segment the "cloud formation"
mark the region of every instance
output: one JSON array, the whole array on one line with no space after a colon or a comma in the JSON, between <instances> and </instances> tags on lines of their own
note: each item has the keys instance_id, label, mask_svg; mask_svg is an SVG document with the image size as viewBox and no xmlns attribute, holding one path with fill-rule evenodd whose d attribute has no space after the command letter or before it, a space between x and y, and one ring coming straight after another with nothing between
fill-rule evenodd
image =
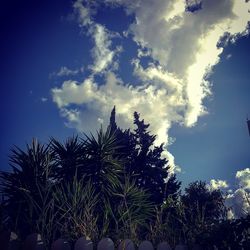
<instances>
[{"instance_id":1,"label":"cloud formation","mask_svg":"<svg viewBox=\"0 0 250 250\"><path fill-rule=\"evenodd\" d=\"M228 183L224 180L222 180L216 179L218 180L213 179L211 180L210 181L209 188L212 190L221 189L225 189L229 187Z\"/></svg>"},{"instance_id":2,"label":"cloud formation","mask_svg":"<svg viewBox=\"0 0 250 250\"><path fill-rule=\"evenodd\" d=\"M89 35L94 42L94 46L91 51L91 53L93 60L93 64L88 67L92 70L92 74L96 74L100 73L103 74L108 69L115 70L117 67L117 61L114 60L115 55L119 53L122 49L119 45L113 51L111 48L112 43L111 39L117 36L116 32L109 31L105 26L95 22L92 17L95 12L94 6L95 2L78 0L73 4L73 7L75 12L80 26L87 29L87 35Z\"/></svg>"},{"instance_id":3,"label":"cloud formation","mask_svg":"<svg viewBox=\"0 0 250 250\"><path fill-rule=\"evenodd\" d=\"M118 6L124 8L127 14L134 16L134 21L129 25L129 29L122 32L124 42L133 40L138 47L137 54L133 55L132 65L134 69L133 74L139 81L132 83L125 83L115 70L120 66L117 57L123 49L120 45L115 47L111 40L118 35L95 21L95 15L100 5L100 1L85 1L77 0L73 6L79 25L92 40L94 44L91 54L93 62L89 67L91 71L90 75L78 83L70 78L59 87L52 89L53 100L58 107L68 126L77 128L80 132L99 127L100 122L106 124L112 106L117 105L117 115L118 123L123 127L132 126L132 113L137 110L145 120L151 123L151 131L159 136L157 143L165 142L167 146L171 142L168 132L174 122L190 127L195 125L199 117L207 113L204 103L204 99L211 94L211 87L208 78L213 68L220 60L220 56L226 43L220 46L223 36L234 41L239 37L247 34L248 23L250 19L248 11L249 3L243 0L203 0L201 6L194 6L193 1L188 1L188 7L183 0L104 0L105 5L114 8ZM96 78L96 74L102 77L101 82ZM145 58L150 60L145 66ZM213 185L220 185L216 181Z\"/></svg>"},{"instance_id":4,"label":"cloud formation","mask_svg":"<svg viewBox=\"0 0 250 250\"><path fill-rule=\"evenodd\" d=\"M225 204L229 209L230 217L233 218L237 218L244 217L248 214L250 214L250 193L244 189L240 188L239 188L232 193L233 194L228 194L226 198Z\"/></svg>"},{"instance_id":5,"label":"cloud formation","mask_svg":"<svg viewBox=\"0 0 250 250\"><path fill-rule=\"evenodd\" d=\"M244 189L250 191L250 168L246 168L246 169L239 171L237 171L236 176L237 179L239 183L239 186Z\"/></svg>"},{"instance_id":6,"label":"cloud formation","mask_svg":"<svg viewBox=\"0 0 250 250\"><path fill-rule=\"evenodd\" d=\"M70 77L78 75L78 74L83 72L84 71L84 67L82 67L75 69L71 69L65 66L62 66L58 71L52 72L49 76L50 80L51 79L59 77Z\"/></svg>"},{"instance_id":7,"label":"cloud formation","mask_svg":"<svg viewBox=\"0 0 250 250\"><path fill-rule=\"evenodd\" d=\"M78 73L83 71L83 68L79 69L75 69L75 70L70 69L65 66L61 67L60 70L55 74L60 77L63 76L70 76L78 74Z\"/></svg>"},{"instance_id":8,"label":"cloud formation","mask_svg":"<svg viewBox=\"0 0 250 250\"><path fill-rule=\"evenodd\" d=\"M110 49L111 45L111 42L109 33L105 27L101 25L97 24L96 24L91 32L92 32L93 37L95 42L95 46L92 50L92 54L94 61L93 65L91 66L90 67L94 74L95 73L103 73L107 67L108 68L113 62L114 56L119 49L117 47L117 51L113 51Z\"/></svg>"},{"instance_id":9,"label":"cloud formation","mask_svg":"<svg viewBox=\"0 0 250 250\"><path fill-rule=\"evenodd\" d=\"M248 214L250 214L250 171L249 167L244 169L236 172L235 178L237 183L236 188L233 192L233 190L228 190L228 192L225 197L225 203L229 210L228 212L228 216L230 219L244 217ZM226 181L219 180L215 181L216 180L211 180L210 182L210 186L215 188L219 188L225 190L228 186L226 182Z\"/></svg>"},{"instance_id":10,"label":"cloud formation","mask_svg":"<svg viewBox=\"0 0 250 250\"><path fill-rule=\"evenodd\" d=\"M198 117L206 113L206 109L203 104L204 98L210 94L210 87L207 78L212 69L219 61L219 55L223 52L223 48L216 46L225 33L236 39L239 36L245 34L249 18L248 8L249 4L242 0L203 0L201 9L193 13L186 11L186 6L184 0L166 1L159 1L148 0L144 1L136 1L137 4L126 1L118 1L128 8L129 12L135 12L136 20L130 27L130 31L133 36L134 41L141 47L148 50L153 59L160 63L165 71L177 75L178 78L182 79L183 89L183 94L186 98L187 106L184 119L186 126L193 126L197 121ZM193 1L187 1L190 5L194 5Z\"/></svg>"},{"instance_id":11,"label":"cloud formation","mask_svg":"<svg viewBox=\"0 0 250 250\"><path fill-rule=\"evenodd\" d=\"M229 186L226 180L218 180L212 179L208 185L209 190L214 190L219 189L225 192L225 204L228 209L228 219L232 219L237 218L244 217L248 214L250 214L250 171L249 167L244 169L236 172L235 178L236 182L236 188L235 190L229 189L228 190Z\"/></svg>"}]
</instances>

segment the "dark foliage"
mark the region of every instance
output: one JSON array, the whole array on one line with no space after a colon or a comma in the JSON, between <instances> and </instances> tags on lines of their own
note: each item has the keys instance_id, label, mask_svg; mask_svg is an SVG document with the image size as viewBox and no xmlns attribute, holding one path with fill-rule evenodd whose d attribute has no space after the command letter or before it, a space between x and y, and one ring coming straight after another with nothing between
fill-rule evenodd
<instances>
[{"instance_id":1,"label":"dark foliage","mask_svg":"<svg viewBox=\"0 0 250 250\"><path fill-rule=\"evenodd\" d=\"M156 146L154 144L156 137L155 135L151 135L148 130L150 125L145 123L144 120L140 120L139 114L135 111L134 116L134 124L136 128L134 131L126 130L124 131L117 127L115 120L115 106L111 113L110 124L110 128L116 133L118 140L122 146L120 152L125 160L125 171L130 177L134 179L137 186L146 190L150 193L152 202L157 205L161 204L170 195L176 198L180 187L180 182L176 180L176 175L169 176L169 168L167 159L162 157L162 154L164 150L164 145ZM169 178L167 182L165 180Z\"/></svg>"},{"instance_id":2,"label":"dark foliage","mask_svg":"<svg viewBox=\"0 0 250 250\"><path fill-rule=\"evenodd\" d=\"M224 220L218 223L214 223L214 224L210 233L208 234L204 245L208 246L212 244L217 246L220 249L228 249L228 245L229 246L233 249L249 249L250 243L250 215L246 215L248 216L245 218L241 218L234 220Z\"/></svg>"},{"instance_id":3,"label":"dark foliage","mask_svg":"<svg viewBox=\"0 0 250 250\"><path fill-rule=\"evenodd\" d=\"M164 145L155 146L156 136L151 134L149 130L150 126L141 119L138 113L134 113L134 130L123 130L117 126L116 121L115 106L111 113L109 127L104 131L101 127L96 136L73 137L62 143L52 138L48 145L43 145L35 140L23 150L17 147L12 148L10 159L11 172L0 172L0 189L3 200L0 205L0 231L4 229L14 230L21 238L32 232L40 232L45 240L47 247L55 238L63 237L73 240L83 235L96 241L103 237L110 237L116 240L123 238L131 238L135 243L147 238L156 243L167 241L173 246L183 241L191 246L196 243L202 244L202 249L214 249L214 245L221 249L247 249L250 244L250 217L233 220L226 220L223 194L218 190L210 190L205 182L198 181L190 184L185 190L184 194L179 193L180 184L175 175L170 175L168 161L162 155L164 151Z\"/></svg>"},{"instance_id":4,"label":"dark foliage","mask_svg":"<svg viewBox=\"0 0 250 250\"><path fill-rule=\"evenodd\" d=\"M183 205L183 213L182 220L184 225L184 233L186 237L194 242L202 243L202 238L206 237L207 233L212 230L212 225L217 222L225 218L226 210L224 203L224 199L222 194L220 190L210 190L207 186L205 182L199 181L195 181L197 182L190 183L188 187L185 189L185 193L181 197L181 201Z\"/></svg>"},{"instance_id":5,"label":"dark foliage","mask_svg":"<svg viewBox=\"0 0 250 250\"><path fill-rule=\"evenodd\" d=\"M182 195L181 199L185 208L185 212L190 223L194 223L194 218L196 218L198 213L203 221L208 222L208 221L212 223L215 220L222 218L225 212L224 199L220 190L218 189L214 190L210 190L207 186L205 182L199 181L195 181L197 182L190 183L186 189L184 195Z\"/></svg>"},{"instance_id":6,"label":"dark foliage","mask_svg":"<svg viewBox=\"0 0 250 250\"><path fill-rule=\"evenodd\" d=\"M77 136L75 137L70 138L64 143L62 143L57 140L53 138L51 139L50 144L50 148L52 153L54 157L55 163L54 174L55 178L59 181L72 181L74 177L76 172L79 176L80 179L84 172L85 149L82 143L80 143Z\"/></svg>"},{"instance_id":7,"label":"dark foliage","mask_svg":"<svg viewBox=\"0 0 250 250\"><path fill-rule=\"evenodd\" d=\"M121 147L117 144L117 140L114 134L109 127L105 133L102 128L97 134L97 139L92 134L90 137L86 136L86 141L85 139L83 143L85 150L85 171L86 177L90 178L91 181L98 193L99 192L103 192L101 193L107 195L119 184L119 177L122 171L122 163L121 157L114 153Z\"/></svg>"},{"instance_id":8,"label":"dark foliage","mask_svg":"<svg viewBox=\"0 0 250 250\"><path fill-rule=\"evenodd\" d=\"M38 207L43 207L43 198L40 187L46 187L52 178L51 171L54 167L54 159L49 147L40 144L37 140L33 140L32 144L27 146L26 152L17 147L14 147L11 152L10 161L10 165L12 168L12 172L1 172L0 176L1 182L1 192L4 198L3 205L9 216L8 222L11 229L24 234L33 230L34 230L34 226L33 222L37 220L39 215L30 209L29 197L36 201Z\"/></svg>"}]
</instances>

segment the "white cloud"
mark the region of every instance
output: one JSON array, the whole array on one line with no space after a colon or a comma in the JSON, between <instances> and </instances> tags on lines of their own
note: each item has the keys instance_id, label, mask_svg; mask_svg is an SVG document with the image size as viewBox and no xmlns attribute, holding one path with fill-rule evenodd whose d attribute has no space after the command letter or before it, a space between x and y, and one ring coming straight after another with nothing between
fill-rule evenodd
<instances>
[{"instance_id":1,"label":"white cloud","mask_svg":"<svg viewBox=\"0 0 250 250\"><path fill-rule=\"evenodd\" d=\"M159 62L163 68L169 72L173 73L183 80L183 87L187 102L187 109L185 115L185 122L186 126L193 126L197 121L198 117L206 113L206 109L203 104L204 98L210 94L210 87L206 77L211 71L213 66L219 62L219 56L222 52L224 48L218 48L217 43L226 31L235 37L246 32L246 28L249 17L248 8L249 4L242 0L212 0L206 0L202 1L202 9L194 13L185 12L185 5L183 0L167 1L163 0L161 1L145 0L144 2L136 1L138 5L132 4L129 0L122 3L135 13L136 17L136 21L130 26L130 30L136 42L143 48L150 49L152 58Z\"/></svg>"},{"instance_id":2,"label":"white cloud","mask_svg":"<svg viewBox=\"0 0 250 250\"><path fill-rule=\"evenodd\" d=\"M226 57L227 61L228 60L232 57L232 54L228 54Z\"/></svg>"},{"instance_id":3,"label":"white cloud","mask_svg":"<svg viewBox=\"0 0 250 250\"><path fill-rule=\"evenodd\" d=\"M82 68L73 70L68 68L64 66L62 67L61 67L59 71L56 73L56 75L61 77L62 76L69 76L78 74L78 73L83 71L83 66Z\"/></svg>"},{"instance_id":4,"label":"white cloud","mask_svg":"<svg viewBox=\"0 0 250 250\"><path fill-rule=\"evenodd\" d=\"M209 188L212 190L220 189L224 189L228 188L229 185L228 184L225 180L221 180L217 179L218 180L213 179L211 180L210 181Z\"/></svg>"},{"instance_id":5,"label":"white cloud","mask_svg":"<svg viewBox=\"0 0 250 250\"><path fill-rule=\"evenodd\" d=\"M248 168L236 172L236 177L238 188L233 192L229 192L229 193L226 197L226 204L230 209L230 213L234 215L232 216L235 218L244 217L248 214L250 214L250 169Z\"/></svg>"},{"instance_id":6,"label":"white cloud","mask_svg":"<svg viewBox=\"0 0 250 250\"><path fill-rule=\"evenodd\" d=\"M235 178L236 178L237 185L235 190L229 189L228 188L229 186L227 182L223 180L218 180L212 179L207 187L211 190L215 190L220 189L224 191L226 191L225 198L225 204L228 209L228 218L230 219L244 217L248 214L250 214L250 169L248 168L241 170L236 172Z\"/></svg>"},{"instance_id":7,"label":"white cloud","mask_svg":"<svg viewBox=\"0 0 250 250\"><path fill-rule=\"evenodd\" d=\"M90 8L89 4L91 4L88 1L78 0L74 2L73 6L74 10L76 13L77 19L78 17L78 22L80 26L85 26L92 25L93 23L92 17L91 17L93 13L91 13L93 10L93 8ZM84 4L85 2L85 6Z\"/></svg>"},{"instance_id":8,"label":"white cloud","mask_svg":"<svg viewBox=\"0 0 250 250\"><path fill-rule=\"evenodd\" d=\"M95 13L99 9L96 1L83 1L77 0L74 5L80 26L87 30L87 34L94 40L94 46L92 50L93 64L89 66L92 71L90 75L80 83L72 80L64 81L61 87L52 89L53 99L70 125L70 123L79 130L92 130L100 125L100 121L106 124L112 107L116 104L118 123L124 127L132 127L132 113L137 110L145 120L151 124L151 131L158 135L157 143L164 142L168 145L170 141L168 132L174 122L190 126L195 125L199 117L207 113L203 102L206 97L211 94L211 87L207 78L211 73L213 68L219 61L223 48L216 45L227 32L236 41L239 36L246 34L247 23L250 19L248 11L249 4L243 0L202 0L202 9L192 13L185 11L185 0L106 0L105 3L113 6L120 5L124 7L128 14L132 14L135 18L128 31L128 36L122 38L126 40L132 37L139 47L133 59L134 75L141 81L131 84L124 82L114 71L117 67L118 62L116 56L121 51L120 47L113 48L112 40L115 35L103 25L95 22L94 17ZM142 67L143 56L151 57L151 63ZM96 81L95 74L100 74L104 80L101 85Z\"/></svg>"},{"instance_id":9,"label":"white cloud","mask_svg":"<svg viewBox=\"0 0 250 250\"><path fill-rule=\"evenodd\" d=\"M225 204L228 209L228 213L227 215L228 219L232 219L237 218L244 217L248 214L250 214L250 185L249 187L250 181L250 169L248 168L241 170L236 172L236 173L235 177L237 182L237 186L235 190L229 189L228 188L229 186L227 182L223 180L218 180L212 179L208 185L209 190L215 190L220 189L224 191L226 191L225 198Z\"/></svg>"},{"instance_id":10,"label":"white cloud","mask_svg":"<svg viewBox=\"0 0 250 250\"><path fill-rule=\"evenodd\" d=\"M84 71L84 67L82 67L75 69L71 69L65 66L62 66L58 71L52 72L49 76L50 79L58 77L67 77L74 76L78 74L83 72Z\"/></svg>"},{"instance_id":11,"label":"white cloud","mask_svg":"<svg viewBox=\"0 0 250 250\"><path fill-rule=\"evenodd\" d=\"M149 122L154 121L158 119L161 122L152 122L150 128L152 132L157 134L157 144L164 142L168 144L170 142L166 132L171 127L171 123L180 119L181 119L177 106L179 105L181 112L183 104L178 92L180 86L177 79L162 73L159 69L152 68L152 70L145 73L147 77L151 74L151 78L157 80L159 84L156 86L150 84L137 86L127 85L115 74L111 72L109 72L105 75L106 79L104 84L100 86L91 77L86 79L81 83L72 80L66 81L62 84L62 87L52 89L53 100L59 108L68 108L72 104L82 107L83 116L86 116L86 120L82 117L84 121L81 131L85 129L84 124L86 124L90 121L84 113L86 108L93 111L92 116L96 117L96 122L98 117L102 117L104 121L108 119L113 106L116 105L117 109L117 118L121 126L125 128L132 127L133 118L132 116L135 111L139 112L144 119ZM172 79L174 83L171 84L167 79ZM145 72L141 68L141 75ZM169 85L168 89L164 86L168 84ZM155 111L157 108L157 118Z\"/></svg>"},{"instance_id":12,"label":"white cloud","mask_svg":"<svg viewBox=\"0 0 250 250\"><path fill-rule=\"evenodd\" d=\"M112 43L111 39L120 35L116 33L109 31L105 26L95 22L92 17L94 10L92 5L96 4L92 1L87 1L77 0L73 6L79 23L81 27L87 28L87 33L93 40L95 45L91 52L94 62L88 67L92 70L92 74L104 73L108 69L112 68L113 70L117 68L118 62L114 58L121 50L121 46L117 46L115 49L111 50ZM84 5L85 2L85 7Z\"/></svg>"},{"instance_id":13,"label":"white cloud","mask_svg":"<svg viewBox=\"0 0 250 250\"><path fill-rule=\"evenodd\" d=\"M111 45L110 35L105 27L99 24L96 24L91 32L92 32L93 37L95 42L95 46L92 50L92 55L94 60L94 64L90 67L94 73L101 73L111 65L113 61L114 56L116 52L110 49Z\"/></svg>"},{"instance_id":14,"label":"white cloud","mask_svg":"<svg viewBox=\"0 0 250 250\"><path fill-rule=\"evenodd\" d=\"M78 126L80 119L80 113L78 109L66 108L61 108L60 111L61 115L66 118L67 121L65 123L66 126L72 128L77 128L78 130Z\"/></svg>"},{"instance_id":15,"label":"white cloud","mask_svg":"<svg viewBox=\"0 0 250 250\"><path fill-rule=\"evenodd\" d=\"M237 171L236 176L237 179L239 183L239 186L244 189L250 191L250 168L246 168L246 169L239 171Z\"/></svg>"},{"instance_id":16,"label":"white cloud","mask_svg":"<svg viewBox=\"0 0 250 250\"><path fill-rule=\"evenodd\" d=\"M233 193L228 195L225 202L227 207L229 207L231 211L231 214L233 214L233 217L236 218L244 217L248 214L250 214L250 193L245 190L241 188L239 188Z\"/></svg>"},{"instance_id":17,"label":"white cloud","mask_svg":"<svg viewBox=\"0 0 250 250\"><path fill-rule=\"evenodd\" d=\"M107 3L118 4L127 8L127 13L135 13L135 21L130 27L130 31L135 41L139 46L138 57L151 55L153 59L160 63L162 69L174 74L182 80L183 90L183 94L186 98L187 106L184 116L184 121L186 126L192 126L197 122L198 117L207 113L206 107L204 106L203 101L207 96L211 94L210 85L206 78L211 73L213 66L219 62L219 56L224 51L222 47L218 48L217 45L223 35L227 33L236 40L240 35L246 35L247 31L246 28L250 19L248 11L250 4L243 0L203 0L201 9L193 13L186 11L185 1L181 0L161 0L157 1L151 0L138 1L118 0L106 0ZM201 1L188 1L190 7Z\"/></svg>"},{"instance_id":18,"label":"white cloud","mask_svg":"<svg viewBox=\"0 0 250 250\"><path fill-rule=\"evenodd\" d=\"M152 124L151 130L159 132L157 134L162 134L161 141L166 141L165 131L169 128L171 117L167 117L166 108L170 109L172 108L167 101L163 104L162 100L166 98L166 89L158 89L150 85L148 86L143 86L135 87L131 85L125 85L122 80L113 73L110 72L105 75L105 84L100 86L95 82L93 78L87 78L81 83L74 81L65 81L61 88L56 88L52 89L53 100L57 104L59 108L68 108L72 104L82 105L83 109L93 109L93 115L96 119L101 116L104 121L108 119L111 109L115 104L117 108L117 118L120 122L121 126L125 127L130 126L131 128L133 120L132 116L134 111L138 111L147 122L154 118L154 111L155 107L158 107L158 116L160 120L165 119L166 120L165 124L157 123ZM88 121L84 122L88 124ZM83 125L82 129L84 129Z\"/></svg>"}]
</instances>

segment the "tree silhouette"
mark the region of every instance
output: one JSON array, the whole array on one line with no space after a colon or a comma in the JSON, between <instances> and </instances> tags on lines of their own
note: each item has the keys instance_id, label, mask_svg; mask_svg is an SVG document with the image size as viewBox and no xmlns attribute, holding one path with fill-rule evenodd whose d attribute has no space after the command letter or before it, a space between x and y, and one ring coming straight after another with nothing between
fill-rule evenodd
<instances>
[{"instance_id":1,"label":"tree silhouette","mask_svg":"<svg viewBox=\"0 0 250 250\"><path fill-rule=\"evenodd\" d=\"M185 189L185 193L181 196L181 200L183 207L183 214L182 218L185 232L187 237L195 241L199 240L201 242L205 234L212 230L211 226L216 223L221 219L225 218L225 213L226 211L224 203L224 198L220 190L210 190L205 182L200 181L196 181L189 184L189 186Z\"/></svg>"},{"instance_id":2,"label":"tree silhouette","mask_svg":"<svg viewBox=\"0 0 250 250\"><path fill-rule=\"evenodd\" d=\"M91 134L82 138L74 136L62 143L52 138L46 146L35 140L23 150L17 147L12 148L10 159L11 172L0 171L0 190L4 199L0 206L0 230L6 227L10 230L14 230L19 236L23 237L32 232L40 232L48 245L57 237L65 237L72 240L84 235L96 241L103 237L111 237L115 240L122 238L132 238L135 242L147 238L156 243L167 240L170 244L175 245L180 239L189 244L198 243L202 245L202 249L214 249L214 245L219 249L248 249L250 217L231 220L226 219L225 214L224 197L220 190L211 190L203 181L197 181L189 184L182 195L180 191L180 184L175 175L170 174L167 159L163 157L164 145L155 146L156 136L150 133L150 125L145 123L138 113L134 113L134 130L127 129L123 130L116 123L116 111L114 107L111 113L109 126L106 130L100 129L95 136Z\"/></svg>"},{"instance_id":3,"label":"tree silhouette","mask_svg":"<svg viewBox=\"0 0 250 250\"><path fill-rule=\"evenodd\" d=\"M31 208L30 199L36 201L37 207L42 207L43 203L42 190L52 181L53 177L51 173L55 166L53 155L50 150L49 146L42 145L38 141L34 139L31 145L27 145L26 152L17 147L12 148L12 154L10 157L10 164L12 168L12 172L0 172L1 188L1 192L5 199L3 205L8 214L10 228L19 232L22 234L26 234L34 229L34 222L39 218L39 213L35 210Z\"/></svg>"},{"instance_id":4,"label":"tree silhouette","mask_svg":"<svg viewBox=\"0 0 250 250\"><path fill-rule=\"evenodd\" d=\"M109 127L106 131L101 128L97 134L97 139L92 134L90 137L86 136L87 138L83 143L85 150L85 172L87 179L89 177L97 192L104 192L108 195L109 192L118 185L119 179L119 175L121 174L123 161L115 153L120 147L114 134Z\"/></svg>"},{"instance_id":5,"label":"tree silhouette","mask_svg":"<svg viewBox=\"0 0 250 250\"><path fill-rule=\"evenodd\" d=\"M109 127L115 132L119 142L122 146L119 153L123 155L125 159L125 171L130 177L134 179L137 186L146 190L148 190L151 195L151 201L157 204L161 204L170 194L177 198L177 193L180 187L180 182L176 180L176 175L169 176L169 168L167 159L162 157L162 154L164 150L163 145L155 146L154 144L156 137L155 135L151 135L148 130L150 125L145 123L144 120L140 120L140 116L136 111L134 114L134 123L136 127L134 131L126 130L122 130L116 125L115 116L115 106L111 113L110 122Z\"/></svg>"},{"instance_id":6,"label":"tree silhouette","mask_svg":"<svg viewBox=\"0 0 250 250\"><path fill-rule=\"evenodd\" d=\"M74 136L70 138L64 143L60 142L54 138L51 139L50 144L50 148L55 160L55 169L54 173L57 180L62 181L72 181L75 176L76 172L80 179L84 173L85 151L83 144L79 142L78 136Z\"/></svg>"}]
</instances>

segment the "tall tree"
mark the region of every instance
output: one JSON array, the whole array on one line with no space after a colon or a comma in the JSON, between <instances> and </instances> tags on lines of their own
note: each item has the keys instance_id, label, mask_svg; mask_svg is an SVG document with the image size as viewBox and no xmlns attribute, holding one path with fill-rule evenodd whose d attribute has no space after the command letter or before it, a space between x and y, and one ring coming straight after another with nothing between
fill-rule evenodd
<instances>
[{"instance_id":1,"label":"tall tree","mask_svg":"<svg viewBox=\"0 0 250 250\"><path fill-rule=\"evenodd\" d=\"M197 240L210 230L212 225L217 222L225 216L226 210L224 204L224 198L220 190L210 190L205 182L200 181L196 181L189 184L189 186L185 189L185 193L181 197L181 201L183 205L183 215L182 220L185 227L185 232L189 239Z\"/></svg>"},{"instance_id":2,"label":"tall tree","mask_svg":"<svg viewBox=\"0 0 250 250\"><path fill-rule=\"evenodd\" d=\"M116 115L116 110L115 106L114 106L111 112L110 118L110 122L109 126L111 130L111 132L113 132L117 130L117 126L115 117Z\"/></svg>"},{"instance_id":3,"label":"tall tree","mask_svg":"<svg viewBox=\"0 0 250 250\"><path fill-rule=\"evenodd\" d=\"M174 195L175 197L180 187L180 182L177 181L175 175L169 176L169 168L167 159L161 156L164 150L163 145L157 146L153 145L157 136L151 135L148 130L150 125L145 123L144 120L140 120L140 116L136 111L134 114L134 118L135 130L131 132L130 130L122 130L116 126L115 117L115 109L112 110L109 127L116 128L115 132L118 139L122 146L119 152L125 156L125 171L130 177L134 179L137 186L146 190L148 190L151 195L151 201L155 204L160 204L170 195Z\"/></svg>"}]
</instances>

